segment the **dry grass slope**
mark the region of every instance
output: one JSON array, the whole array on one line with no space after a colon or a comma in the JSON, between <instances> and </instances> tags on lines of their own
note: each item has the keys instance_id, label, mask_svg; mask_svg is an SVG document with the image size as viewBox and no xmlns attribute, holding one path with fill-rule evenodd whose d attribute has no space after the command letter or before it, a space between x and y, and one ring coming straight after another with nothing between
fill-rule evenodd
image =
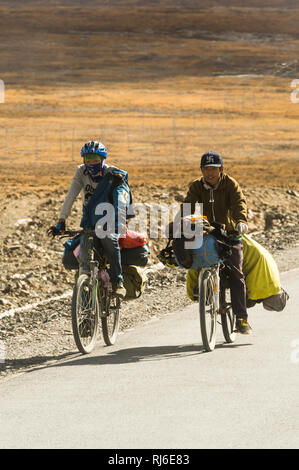
<instances>
[{"instance_id":1,"label":"dry grass slope","mask_svg":"<svg viewBox=\"0 0 299 470\"><path fill-rule=\"evenodd\" d=\"M158 184L163 186L185 185L198 174L198 159L202 152L212 147L224 154L227 167L243 183L250 185L298 186L298 141L297 122L299 105L291 102L291 81L297 73L299 11L294 2L276 1L259 2L195 2L144 2L138 1L66 2L2 2L0 9L0 77L5 83L5 103L0 106L0 166L4 191L10 192L19 186L22 190L67 184L78 161L81 142L94 137L103 139L109 148L111 162L129 169L132 183ZM12 173L9 163L13 155L17 157Z\"/></svg>"}]
</instances>

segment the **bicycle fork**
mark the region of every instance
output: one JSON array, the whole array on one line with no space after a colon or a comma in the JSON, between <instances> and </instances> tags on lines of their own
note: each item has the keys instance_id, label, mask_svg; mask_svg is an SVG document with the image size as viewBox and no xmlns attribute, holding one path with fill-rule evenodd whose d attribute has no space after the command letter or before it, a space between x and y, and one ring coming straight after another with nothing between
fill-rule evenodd
<instances>
[{"instance_id":1,"label":"bicycle fork","mask_svg":"<svg viewBox=\"0 0 299 470\"><path fill-rule=\"evenodd\" d=\"M220 304L220 283L219 270L219 266L218 264L216 268L214 268L213 285L213 290L214 300L217 314L218 312L219 314Z\"/></svg>"},{"instance_id":2,"label":"bicycle fork","mask_svg":"<svg viewBox=\"0 0 299 470\"><path fill-rule=\"evenodd\" d=\"M219 313L220 307L220 284L219 269L219 265L211 267L203 268L199 271L199 285L201 285L201 282L203 277L206 272L210 274L213 293L213 303L215 307L217 313Z\"/></svg>"}]
</instances>

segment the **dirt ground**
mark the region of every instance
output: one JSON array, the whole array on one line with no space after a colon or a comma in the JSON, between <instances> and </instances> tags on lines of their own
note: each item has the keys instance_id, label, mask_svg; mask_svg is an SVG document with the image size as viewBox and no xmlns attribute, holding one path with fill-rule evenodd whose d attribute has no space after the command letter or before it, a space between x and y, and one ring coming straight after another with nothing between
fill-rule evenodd
<instances>
[{"instance_id":1,"label":"dirt ground","mask_svg":"<svg viewBox=\"0 0 299 470\"><path fill-rule=\"evenodd\" d=\"M298 266L298 166L298 128L299 105L293 80L299 78L297 68L299 37L298 29L299 11L296 2L279 0L259 2L224 1L202 2L192 1L143 2L135 0L102 2L58 1L23 2L1 2L0 11L0 79L5 83L5 101L0 103L0 176L1 180L0 217L0 339L5 344L6 362L0 365L2 377L76 354L70 327L70 293L75 273L65 271L61 264L62 243L47 237L45 229L55 221L76 167L80 162L80 149L85 140L102 139L109 151L109 163L128 170L134 201L152 204L181 202L190 181L200 176L199 157L207 150L213 149L223 154L226 171L237 179L244 189L248 204L250 234L274 254L281 271ZM131 328L138 323L179 308L189 302L185 293L185 273L180 270L156 269L157 255L166 242L160 233L159 238L150 240L149 286L141 299L124 305L121 329ZM78 227L82 203L78 199L68 221L68 227ZM266 219L273 223L265 231Z\"/></svg>"}]
</instances>

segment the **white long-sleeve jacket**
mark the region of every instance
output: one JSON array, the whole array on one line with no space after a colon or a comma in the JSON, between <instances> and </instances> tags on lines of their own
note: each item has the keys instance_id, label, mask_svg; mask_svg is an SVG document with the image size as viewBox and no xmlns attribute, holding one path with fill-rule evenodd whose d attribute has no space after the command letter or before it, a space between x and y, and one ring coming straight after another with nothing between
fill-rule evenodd
<instances>
[{"instance_id":1,"label":"white long-sleeve jacket","mask_svg":"<svg viewBox=\"0 0 299 470\"><path fill-rule=\"evenodd\" d=\"M67 219L70 214L73 205L78 195L82 190L83 205L87 205L87 204L95 189L98 183L93 180L86 169L85 164L82 164L78 166L72 181L65 199L60 212L59 219ZM111 166L106 166L105 164L103 171L103 175L117 167Z\"/></svg>"}]
</instances>

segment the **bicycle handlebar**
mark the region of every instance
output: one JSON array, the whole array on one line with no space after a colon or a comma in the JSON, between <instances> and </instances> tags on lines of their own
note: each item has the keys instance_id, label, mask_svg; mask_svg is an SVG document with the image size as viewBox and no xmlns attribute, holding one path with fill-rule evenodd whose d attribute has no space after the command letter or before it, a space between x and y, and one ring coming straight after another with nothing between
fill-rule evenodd
<instances>
[{"instance_id":1,"label":"bicycle handlebar","mask_svg":"<svg viewBox=\"0 0 299 470\"><path fill-rule=\"evenodd\" d=\"M82 229L80 230L66 230L58 235L60 239L70 236L71 237L77 236L82 234L93 235L95 234L95 229Z\"/></svg>"},{"instance_id":2,"label":"bicycle handlebar","mask_svg":"<svg viewBox=\"0 0 299 470\"><path fill-rule=\"evenodd\" d=\"M83 234L90 235L90 236L95 235L95 229L82 229L78 230L67 230L56 235L61 239L68 237L73 237L78 236ZM224 237L231 241L241 236L239 232L235 230L225 231Z\"/></svg>"},{"instance_id":3,"label":"bicycle handlebar","mask_svg":"<svg viewBox=\"0 0 299 470\"><path fill-rule=\"evenodd\" d=\"M238 231L234 230L229 230L231 231L226 231L226 234L228 238L232 240L241 236L241 235Z\"/></svg>"}]
</instances>

